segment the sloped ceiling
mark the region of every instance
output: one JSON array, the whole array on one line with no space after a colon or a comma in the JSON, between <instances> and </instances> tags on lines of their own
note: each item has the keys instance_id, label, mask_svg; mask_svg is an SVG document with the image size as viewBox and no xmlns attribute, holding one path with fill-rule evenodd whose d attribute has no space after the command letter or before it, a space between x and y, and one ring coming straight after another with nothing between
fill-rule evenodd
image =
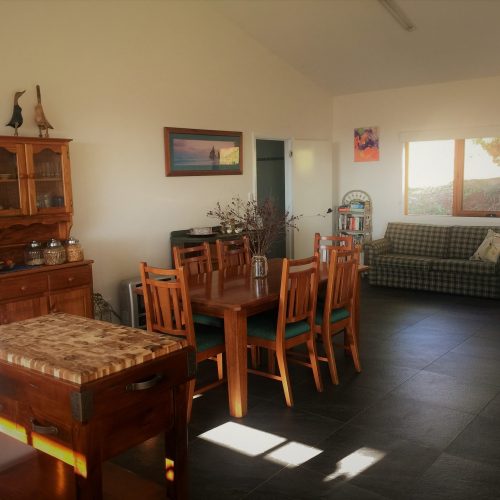
<instances>
[{"instance_id":1,"label":"sloped ceiling","mask_svg":"<svg viewBox=\"0 0 500 500\"><path fill-rule=\"evenodd\" d=\"M415 25L416 31L406 32L376 0L209 0L221 15L221 26L213 29L223 29L225 21L234 23L264 46L333 95L338 95L393 88L500 75L500 0L397 0L398 4Z\"/></svg>"}]
</instances>

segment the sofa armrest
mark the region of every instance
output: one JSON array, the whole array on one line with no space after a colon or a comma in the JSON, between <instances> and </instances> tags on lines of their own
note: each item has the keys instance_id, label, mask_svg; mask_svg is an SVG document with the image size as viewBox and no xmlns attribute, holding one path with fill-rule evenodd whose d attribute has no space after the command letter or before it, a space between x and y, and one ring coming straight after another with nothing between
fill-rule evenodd
<instances>
[{"instance_id":1,"label":"sofa armrest","mask_svg":"<svg viewBox=\"0 0 500 500\"><path fill-rule=\"evenodd\" d=\"M373 256L389 253L391 249L391 243L389 239L385 238L381 238L364 244L365 260L368 265L373 265Z\"/></svg>"}]
</instances>

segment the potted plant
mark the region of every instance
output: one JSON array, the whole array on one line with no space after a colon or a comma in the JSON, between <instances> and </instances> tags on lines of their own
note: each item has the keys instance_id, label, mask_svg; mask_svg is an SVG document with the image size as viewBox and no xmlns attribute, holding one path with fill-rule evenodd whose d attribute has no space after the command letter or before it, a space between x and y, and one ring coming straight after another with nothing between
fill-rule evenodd
<instances>
[{"instance_id":1,"label":"potted plant","mask_svg":"<svg viewBox=\"0 0 500 500\"><path fill-rule=\"evenodd\" d=\"M246 202L238 197L233 197L228 204L222 205L218 202L213 210L208 211L206 216L217 218L222 227L234 227L248 236L252 255L252 272L255 277L263 277L267 275L267 255L273 243L288 230L298 229L297 222L300 217L278 209L271 199L267 199L262 202L252 199Z\"/></svg>"}]
</instances>

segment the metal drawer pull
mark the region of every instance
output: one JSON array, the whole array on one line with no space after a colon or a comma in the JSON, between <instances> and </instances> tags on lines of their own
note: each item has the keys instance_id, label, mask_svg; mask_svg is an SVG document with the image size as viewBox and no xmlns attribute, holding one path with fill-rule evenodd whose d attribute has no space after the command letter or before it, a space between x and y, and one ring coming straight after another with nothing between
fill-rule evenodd
<instances>
[{"instance_id":1,"label":"metal drawer pull","mask_svg":"<svg viewBox=\"0 0 500 500\"><path fill-rule=\"evenodd\" d=\"M139 391L148 389L153 387L159 383L163 380L163 374L157 374L150 378L150 379L139 382L128 384L126 387L126 391Z\"/></svg>"},{"instance_id":2,"label":"metal drawer pull","mask_svg":"<svg viewBox=\"0 0 500 500\"><path fill-rule=\"evenodd\" d=\"M41 425L37 424L35 420L32 420L32 431L33 431L39 434L46 435L57 435L59 431L57 427L48 425L48 426Z\"/></svg>"}]
</instances>

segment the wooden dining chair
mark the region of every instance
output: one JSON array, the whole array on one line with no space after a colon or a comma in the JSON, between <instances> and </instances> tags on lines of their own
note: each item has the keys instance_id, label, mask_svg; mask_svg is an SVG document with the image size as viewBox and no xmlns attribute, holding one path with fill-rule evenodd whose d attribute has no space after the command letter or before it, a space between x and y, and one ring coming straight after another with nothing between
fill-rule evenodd
<instances>
[{"instance_id":1,"label":"wooden dining chair","mask_svg":"<svg viewBox=\"0 0 500 500\"><path fill-rule=\"evenodd\" d=\"M319 360L328 362L331 379L333 384L339 383L334 354L334 346L333 337L344 331L344 341L341 345L349 348L357 372L361 371L357 336L354 328L355 314L355 299L357 292L360 251L359 247L351 250L331 250L330 255L326 293L324 303L320 303L316 314L316 332L321 336L326 357L318 356Z\"/></svg>"},{"instance_id":2,"label":"wooden dining chair","mask_svg":"<svg viewBox=\"0 0 500 500\"><path fill-rule=\"evenodd\" d=\"M215 357L217 361L218 373L218 380L195 390L195 380L189 381L188 396L188 419L190 419L194 394L202 393L225 382L223 370L223 353L225 352L224 333L223 329L207 325L195 325L193 320L187 279L183 267L172 270L148 266L146 262L140 262L140 271L144 296L147 330L155 332L173 335L185 338L188 344L196 349L196 363Z\"/></svg>"},{"instance_id":3,"label":"wooden dining chair","mask_svg":"<svg viewBox=\"0 0 500 500\"><path fill-rule=\"evenodd\" d=\"M328 262L329 258L330 252L335 249L348 250L352 250L354 247L353 236L338 236L334 235L328 236L321 236L320 233L315 233L314 239L314 243L313 252L319 254L320 258L320 262Z\"/></svg>"},{"instance_id":4,"label":"wooden dining chair","mask_svg":"<svg viewBox=\"0 0 500 500\"><path fill-rule=\"evenodd\" d=\"M204 242L200 245L185 247L174 246L173 249L174 264L177 269L183 266L187 276L196 275L212 271L212 265L210 247L209 242Z\"/></svg>"},{"instance_id":5,"label":"wooden dining chair","mask_svg":"<svg viewBox=\"0 0 500 500\"><path fill-rule=\"evenodd\" d=\"M309 362L305 361L299 363L312 368L316 388L320 393L323 389L316 350L315 335L315 320L319 267L318 256L297 260L283 259L282 275L280 289L279 306L277 314L273 311L249 317L247 321L247 344L267 348L269 353L276 356L280 375L255 369L249 367L248 372L274 379L282 382L286 403L289 407L293 406L293 398L287 360L287 351L292 348L301 344L306 344L308 350Z\"/></svg>"},{"instance_id":6,"label":"wooden dining chair","mask_svg":"<svg viewBox=\"0 0 500 500\"><path fill-rule=\"evenodd\" d=\"M183 267L187 279L191 276L207 273L212 271L212 264L210 246L208 242L203 242L202 244L191 247L182 247L174 246L173 249L174 264L176 269ZM195 323L223 328L224 324L223 319L214 316L210 316L199 313L193 313L193 319Z\"/></svg>"},{"instance_id":7,"label":"wooden dining chair","mask_svg":"<svg viewBox=\"0 0 500 500\"><path fill-rule=\"evenodd\" d=\"M250 264L251 258L249 240L247 236L243 236L242 238L233 240L216 240L216 245L218 268L221 269L228 267L246 265Z\"/></svg>"}]
</instances>

